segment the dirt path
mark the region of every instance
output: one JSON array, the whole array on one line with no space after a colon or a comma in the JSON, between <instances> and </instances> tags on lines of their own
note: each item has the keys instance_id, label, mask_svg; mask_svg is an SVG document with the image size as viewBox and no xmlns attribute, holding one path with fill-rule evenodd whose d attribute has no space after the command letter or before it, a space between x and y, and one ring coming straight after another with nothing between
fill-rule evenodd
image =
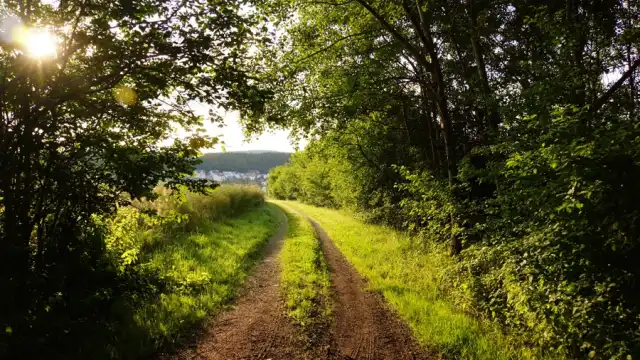
<instances>
[{"instance_id":1,"label":"dirt path","mask_svg":"<svg viewBox=\"0 0 640 360\"><path fill-rule=\"evenodd\" d=\"M195 344L174 355L171 359L206 359L219 360L252 359L309 359L313 356L307 353L298 332L286 317L279 290L280 274L279 255L287 228L286 217L282 214L283 221L277 233L269 242L266 249L263 262L257 265L248 279L243 293L236 302L234 308L219 315L204 331Z\"/></svg>"},{"instance_id":2,"label":"dirt path","mask_svg":"<svg viewBox=\"0 0 640 360\"><path fill-rule=\"evenodd\" d=\"M280 276L280 252L287 229L286 217L282 213L283 221L277 233L269 242L266 248L263 261L255 267L247 282L245 289L232 309L222 313L210 322L193 344L170 356L162 356L161 359L262 360L316 359L329 360L410 360L434 359L423 352L412 337L410 329L393 314L377 294L363 290L367 283L344 257L322 228L311 219L313 225L321 240L322 249L329 267L332 285L333 323L330 332L320 336L321 341L312 348L304 342L300 332L287 318L279 290Z\"/></svg>"},{"instance_id":3,"label":"dirt path","mask_svg":"<svg viewBox=\"0 0 640 360\"><path fill-rule=\"evenodd\" d=\"M330 350L330 357L334 359L355 360L390 360L431 359L435 358L424 353L413 338L410 329L394 315L377 294L363 290L367 283L345 258L323 229L316 222L312 220L313 225L321 240L322 248L329 267L334 301L334 310L333 343Z\"/></svg>"}]
</instances>

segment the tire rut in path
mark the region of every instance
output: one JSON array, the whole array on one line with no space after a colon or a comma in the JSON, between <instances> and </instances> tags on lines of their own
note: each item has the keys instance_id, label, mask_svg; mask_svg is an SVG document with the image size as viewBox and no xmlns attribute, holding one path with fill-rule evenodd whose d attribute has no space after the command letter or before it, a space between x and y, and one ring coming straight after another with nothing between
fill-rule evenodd
<instances>
[{"instance_id":1,"label":"tire rut in path","mask_svg":"<svg viewBox=\"0 0 640 360\"><path fill-rule=\"evenodd\" d=\"M414 339L408 326L404 323L391 311L378 294L363 290L367 283L347 260L318 223L310 219L321 241L321 246L330 271L330 276L332 288L334 322L332 332L332 342L330 350L330 358L334 359L355 360L418 360L434 358L423 351Z\"/></svg>"},{"instance_id":2,"label":"tire rut in path","mask_svg":"<svg viewBox=\"0 0 640 360\"><path fill-rule=\"evenodd\" d=\"M275 236L270 239L265 249L263 261L257 264L248 278L243 292L231 310L223 312L213 319L191 347L183 349L168 359L209 359L213 360L250 359L254 360L279 359L300 359L317 358L306 351L299 333L286 316L284 306L280 296L280 254L284 237L287 231L286 215L280 213L282 222Z\"/></svg>"}]
</instances>

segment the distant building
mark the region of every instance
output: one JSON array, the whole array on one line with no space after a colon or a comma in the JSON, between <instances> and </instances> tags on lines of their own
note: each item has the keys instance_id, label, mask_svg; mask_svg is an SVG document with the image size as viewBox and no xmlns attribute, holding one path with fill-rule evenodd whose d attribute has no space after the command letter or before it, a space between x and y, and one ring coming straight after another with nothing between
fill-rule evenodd
<instances>
[{"instance_id":1,"label":"distant building","mask_svg":"<svg viewBox=\"0 0 640 360\"><path fill-rule=\"evenodd\" d=\"M243 173L230 171L223 171L213 170L206 172L202 170L196 170L194 173L193 178L206 179L219 183L229 183L250 184L254 184L262 187L266 187L266 182L267 174L261 173L258 171L253 170L248 172Z\"/></svg>"}]
</instances>

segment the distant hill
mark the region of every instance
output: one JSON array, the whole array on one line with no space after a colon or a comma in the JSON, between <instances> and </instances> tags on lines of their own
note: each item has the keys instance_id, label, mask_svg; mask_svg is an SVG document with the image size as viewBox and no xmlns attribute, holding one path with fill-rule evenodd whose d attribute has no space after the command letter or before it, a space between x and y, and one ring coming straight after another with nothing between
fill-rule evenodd
<instances>
[{"instance_id":1,"label":"distant hill","mask_svg":"<svg viewBox=\"0 0 640 360\"><path fill-rule=\"evenodd\" d=\"M246 172L254 170L263 173L268 173L271 168L281 165L287 162L291 154L287 153L268 151L243 151L241 152L233 152L209 153L205 154L201 157L202 163L196 166L198 170L209 171L214 170L223 171Z\"/></svg>"}]
</instances>

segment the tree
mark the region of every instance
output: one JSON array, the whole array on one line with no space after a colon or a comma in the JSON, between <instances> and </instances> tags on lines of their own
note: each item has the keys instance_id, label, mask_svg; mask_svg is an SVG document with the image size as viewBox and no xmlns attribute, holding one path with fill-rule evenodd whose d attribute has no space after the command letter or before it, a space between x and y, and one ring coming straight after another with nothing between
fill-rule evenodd
<instances>
[{"instance_id":1,"label":"tree","mask_svg":"<svg viewBox=\"0 0 640 360\"><path fill-rule=\"evenodd\" d=\"M625 356L634 349L639 301L635 284L639 268L628 261L638 252L635 196L638 178L636 113L638 56L637 5L632 1L540 0L495 1L407 0L301 1L276 1L298 15L292 20L282 20L278 44L263 49L266 87L275 93L261 113L246 112L245 120L251 130L270 126L290 126L327 148L325 160L346 162L351 170L346 176L360 187L354 206L372 219L418 232L425 238L448 244L453 253L459 255L460 269L447 269L448 287L463 283L471 291L472 307L513 329L522 329L520 337L570 358L583 356L594 350L598 356ZM297 190L304 194L313 185L300 181ZM295 176L307 172L301 165ZM606 304L622 304L618 309Z\"/></svg>"},{"instance_id":2,"label":"tree","mask_svg":"<svg viewBox=\"0 0 640 360\"><path fill-rule=\"evenodd\" d=\"M4 2L0 10L6 26L0 46L0 169L0 290L4 295L0 301L0 324L14 339L35 330L33 324L54 307L52 298L59 305L73 302L73 293L90 291L91 283L79 280L98 270L103 247L101 237L93 226L92 216L111 212L124 201L123 193L133 198L147 194L160 180L174 184L193 172L199 149L210 147L216 140L196 131L203 121L190 110L187 102L194 100L218 106L259 108L263 95L243 70L248 60L247 52L252 43L263 40L252 28L255 22L250 11L242 10L249 2L229 0L204 1L196 0L165 1L155 0L101 1L65 0L55 4L21 0ZM191 135L166 146L175 127L184 127ZM52 41L56 53L41 54L35 47L53 45L34 41Z\"/></svg>"}]
</instances>

